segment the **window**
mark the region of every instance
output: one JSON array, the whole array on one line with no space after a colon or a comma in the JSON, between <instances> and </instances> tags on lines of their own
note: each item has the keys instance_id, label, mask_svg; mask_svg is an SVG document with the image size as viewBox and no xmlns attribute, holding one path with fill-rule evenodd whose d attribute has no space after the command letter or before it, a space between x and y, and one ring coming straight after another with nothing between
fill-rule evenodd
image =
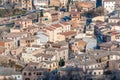
<instances>
[{"instance_id":1,"label":"window","mask_svg":"<svg viewBox=\"0 0 120 80\"><path fill-rule=\"evenodd\" d=\"M37 75L42 75L42 73L40 72L38 72Z\"/></svg>"},{"instance_id":2,"label":"window","mask_svg":"<svg viewBox=\"0 0 120 80\"><path fill-rule=\"evenodd\" d=\"M31 76L31 73L27 74L30 76Z\"/></svg>"},{"instance_id":3,"label":"window","mask_svg":"<svg viewBox=\"0 0 120 80\"><path fill-rule=\"evenodd\" d=\"M24 75L26 75L26 72L24 72Z\"/></svg>"},{"instance_id":4,"label":"window","mask_svg":"<svg viewBox=\"0 0 120 80\"><path fill-rule=\"evenodd\" d=\"M96 72L94 72L94 75L96 75Z\"/></svg>"},{"instance_id":5,"label":"window","mask_svg":"<svg viewBox=\"0 0 120 80\"><path fill-rule=\"evenodd\" d=\"M37 73L34 72L33 74L35 75Z\"/></svg>"},{"instance_id":6,"label":"window","mask_svg":"<svg viewBox=\"0 0 120 80\"><path fill-rule=\"evenodd\" d=\"M99 72L99 76L101 73L102 72Z\"/></svg>"}]
</instances>

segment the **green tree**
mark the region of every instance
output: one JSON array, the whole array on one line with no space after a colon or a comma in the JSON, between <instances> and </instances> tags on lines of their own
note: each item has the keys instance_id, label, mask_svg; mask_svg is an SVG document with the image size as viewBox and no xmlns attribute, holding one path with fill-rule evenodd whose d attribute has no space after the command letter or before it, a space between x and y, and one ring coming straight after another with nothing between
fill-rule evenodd
<instances>
[{"instance_id":1,"label":"green tree","mask_svg":"<svg viewBox=\"0 0 120 80\"><path fill-rule=\"evenodd\" d=\"M59 7L55 6L55 10L58 11L59 9Z\"/></svg>"},{"instance_id":2,"label":"green tree","mask_svg":"<svg viewBox=\"0 0 120 80\"><path fill-rule=\"evenodd\" d=\"M60 59L59 64L60 68L61 67L65 65L65 63L64 59Z\"/></svg>"}]
</instances>

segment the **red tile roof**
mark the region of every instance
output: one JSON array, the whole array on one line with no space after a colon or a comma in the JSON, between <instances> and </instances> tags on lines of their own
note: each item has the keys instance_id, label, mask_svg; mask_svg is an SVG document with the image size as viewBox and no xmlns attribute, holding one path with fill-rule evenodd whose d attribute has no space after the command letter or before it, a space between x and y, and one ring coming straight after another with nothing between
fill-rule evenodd
<instances>
[{"instance_id":1,"label":"red tile roof","mask_svg":"<svg viewBox=\"0 0 120 80\"><path fill-rule=\"evenodd\" d=\"M56 24L52 25L53 27L57 28L62 27L60 24Z\"/></svg>"},{"instance_id":2,"label":"red tile roof","mask_svg":"<svg viewBox=\"0 0 120 80\"><path fill-rule=\"evenodd\" d=\"M51 31L57 28L63 27L59 24L55 24L51 26L50 26L44 29L47 30Z\"/></svg>"},{"instance_id":3,"label":"red tile roof","mask_svg":"<svg viewBox=\"0 0 120 80\"><path fill-rule=\"evenodd\" d=\"M68 31L70 32L66 32L60 33L62 34L60 35L69 36L76 34L76 32L74 31Z\"/></svg>"},{"instance_id":4,"label":"red tile roof","mask_svg":"<svg viewBox=\"0 0 120 80\"><path fill-rule=\"evenodd\" d=\"M61 22L62 25L70 25L70 23L66 22Z\"/></svg>"}]
</instances>

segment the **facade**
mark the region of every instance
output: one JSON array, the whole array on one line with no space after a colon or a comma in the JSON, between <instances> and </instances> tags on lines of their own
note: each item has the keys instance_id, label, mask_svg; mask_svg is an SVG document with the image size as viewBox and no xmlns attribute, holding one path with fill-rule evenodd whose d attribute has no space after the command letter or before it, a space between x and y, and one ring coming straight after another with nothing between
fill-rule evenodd
<instances>
[{"instance_id":1,"label":"facade","mask_svg":"<svg viewBox=\"0 0 120 80\"><path fill-rule=\"evenodd\" d=\"M58 0L51 0L50 2L50 6L60 6L60 1Z\"/></svg>"},{"instance_id":2,"label":"facade","mask_svg":"<svg viewBox=\"0 0 120 80\"><path fill-rule=\"evenodd\" d=\"M32 10L33 8L33 1L31 0L22 0L22 8L28 10Z\"/></svg>"},{"instance_id":3,"label":"facade","mask_svg":"<svg viewBox=\"0 0 120 80\"><path fill-rule=\"evenodd\" d=\"M80 22L81 17L81 13L79 12L71 12L70 15L71 16L72 28L73 29L77 27L78 27L78 26Z\"/></svg>"},{"instance_id":4,"label":"facade","mask_svg":"<svg viewBox=\"0 0 120 80\"><path fill-rule=\"evenodd\" d=\"M44 68L40 68L38 67L38 63L31 63L33 62L30 63L23 69L22 74L23 77L22 80L32 80L36 79L34 80L46 78L47 76L47 72L48 74L49 70Z\"/></svg>"},{"instance_id":5,"label":"facade","mask_svg":"<svg viewBox=\"0 0 120 80\"><path fill-rule=\"evenodd\" d=\"M76 39L71 45L71 50L75 53L79 52L80 51L84 51L86 46L86 42L80 39Z\"/></svg>"},{"instance_id":6,"label":"facade","mask_svg":"<svg viewBox=\"0 0 120 80\"><path fill-rule=\"evenodd\" d=\"M73 12L71 11L77 12L78 11L76 5L77 4L72 4L72 2L69 6L69 12Z\"/></svg>"},{"instance_id":7,"label":"facade","mask_svg":"<svg viewBox=\"0 0 120 80\"><path fill-rule=\"evenodd\" d=\"M112 17L108 19L108 22L111 23L118 23L120 20L120 18L118 17Z\"/></svg>"},{"instance_id":8,"label":"facade","mask_svg":"<svg viewBox=\"0 0 120 80\"><path fill-rule=\"evenodd\" d=\"M49 0L34 0L34 5L36 8L37 9L41 9L47 7L48 7L49 3L50 3Z\"/></svg>"},{"instance_id":9,"label":"facade","mask_svg":"<svg viewBox=\"0 0 120 80\"><path fill-rule=\"evenodd\" d=\"M68 32L71 30L71 25L69 23L65 22L62 23L54 24L46 28L44 28L44 32L47 36L48 35L50 43L51 42L61 41L65 40L65 36L61 35L61 33Z\"/></svg>"},{"instance_id":10,"label":"facade","mask_svg":"<svg viewBox=\"0 0 120 80\"><path fill-rule=\"evenodd\" d=\"M65 7L67 4L68 0L60 0L60 5Z\"/></svg>"},{"instance_id":11,"label":"facade","mask_svg":"<svg viewBox=\"0 0 120 80\"><path fill-rule=\"evenodd\" d=\"M104 9L108 12L106 13L110 13L114 11L115 9L116 0L104 0L103 3Z\"/></svg>"},{"instance_id":12,"label":"facade","mask_svg":"<svg viewBox=\"0 0 120 80\"><path fill-rule=\"evenodd\" d=\"M1 40L0 42L0 46L4 48L0 51L2 51L1 54L5 55L10 54L11 50L15 49L14 48L14 41L13 40L9 40L5 39L7 40Z\"/></svg>"},{"instance_id":13,"label":"facade","mask_svg":"<svg viewBox=\"0 0 120 80\"><path fill-rule=\"evenodd\" d=\"M88 70L88 72L87 73L93 76L99 76L104 74L104 70L102 69L97 68L99 69L94 69Z\"/></svg>"},{"instance_id":14,"label":"facade","mask_svg":"<svg viewBox=\"0 0 120 80\"><path fill-rule=\"evenodd\" d=\"M54 22L58 21L59 19L59 13L56 11L50 10L52 11L46 12L44 13L44 17L42 21L42 23L48 24Z\"/></svg>"},{"instance_id":15,"label":"facade","mask_svg":"<svg viewBox=\"0 0 120 80\"><path fill-rule=\"evenodd\" d=\"M77 2L77 4L78 8L83 9L80 11L84 11L82 12L91 10L96 7L96 3L89 1L80 1L82 2Z\"/></svg>"},{"instance_id":16,"label":"facade","mask_svg":"<svg viewBox=\"0 0 120 80\"><path fill-rule=\"evenodd\" d=\"M15 24L13 28L10 29L10 32L22 32L28 28L32 26L32 21L33 20L29 19L24 18L26 19L21 19L15 20Z\"/></svg>"},{"instance_id":17,"label":"facade","mask_svg":"<svg viewBox=\"0 0 120 80\"><path fill-rule=\"evenodd\" d=\"M50 48L46 49L46 54L54 54L55 58L55 60L60 61L58 60L64 59L66 62L68 59L69 51L68 50L70 49L66 48L56 48L58 49L53 48Z\"/></svg>"},{"instance_id":18,"label":"facade","mask_svg":"<svg viewBox=\"0 0 120 80\"><path fill-rule=\"evenodd\" d=\"M40 38L36 37L28 37L20 39L20 45L23 47L29 47L33 45L40 44Z\"/></svg>"},{"instance_id":19,"label":"facade","mask_svg":"<svg viewBox=\"0 0 120 80\"><path fill-rule=\"evenodd\" d=\"M14 42L14 46L13 44L14 48L16 48L20 47L20 39L23 38L24 38L28 36L28 33L24 32L12 32L14 33L10 33L2 35L2 39L5 40L6 39L15 41Z\"/></svg>"},{"instance_id":20,"label":"facade","mask_svg":"<svg viewBox=\"0 0 120 80\"><path fill-rule=\"evenodd\" d=\"M117 47L117 45L116 45L111 42L107 42L105 43L99 44L101 50L111 50Z\"/></svg>"},{"instance_id":21,"label":"facade","mask_svg":"<svg viewBox=\"0 0 120 80\"><path fill-rule=\"evenodd\" d=\"M45 61L39 64L40 66L39 67L45 68L50 70L51 71L55 70L56 68L57 70L59 66L58 61Z\"/></svg>"}]
</instances>

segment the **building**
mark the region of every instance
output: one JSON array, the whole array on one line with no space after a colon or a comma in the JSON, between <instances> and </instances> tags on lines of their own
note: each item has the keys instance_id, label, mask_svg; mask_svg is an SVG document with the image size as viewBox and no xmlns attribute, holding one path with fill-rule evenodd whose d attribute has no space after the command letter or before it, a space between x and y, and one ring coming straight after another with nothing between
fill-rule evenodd
<instances>
[{"instance_id":1,"label":"building","mask_svg":"<svg viewBox=\"0 0 120 80\"><path fill-rule=\"evenodd\" d=\"M109 23L118 23L120 20L120 18L118 17L110 17L108 20Z\"/></svg>"},{"instance_id":2,"label":"building","mask_svg":"<svg viewBox=\"0 0 120 80\"><path fill-rule=\"evenodd\" d=\"M66 7L68 0L60 0L60 4L63 8L63 6Z\"/></svg>"},{"instance_id":3,"label":"building","mask_svg":"<svg viewBox=\"0 0 120 80\"><path fill-rule=\"evenodd\" d=\"M41 79L49 77L47 75L47 74L49 71L49 69L41 68L38 67L38 63L35 63L31 62L23 69L22 74L23 77L22 80L36 80L39 79L37 80Z\"/></svg>"},{"instance_id":4,"label":"building","mask_svg":"<svg viewBox=\"0 0 120 80\"><path fill-rule=\"evenodd\" d=\"M49 3L50 3L49 0L34 0L34 5L36 8L37 9L41 9L47 7L48 7Z\"/></svg>"},{"instance_id":5,"label":"building","mask_svg":"<svg viewBox=\"0 0 120 80\"><path fill-rule=\"evenodd\" d=\"M22 73L20 72L15 71L14 69L9 67L5 67L1 66L0 69L0 79L2 80L6 79L7 80L13 79L11 80L22 80Z\"/></svg>"},{"instance_id":6,"label":"building","mask_svg":"<svg viewBox=\"0 0 120 80\"><path fill-rule=\"evenodd\" d=\"M42 21L42 23L48 24L54 22L55 22L59 20L59 12L58 11L54 11L52 10L44 13L44 17Z\"/></svg>"},{"instance_id":7,"label":"building","mask_svg":"<svg viewBox=\"0 0 120 80\"><path fill-rule=\"evenodd\" d=\"M58 72L61 78L67 79L71 78L69 79L81 79L83 77L83 73L84 74L82 69L77 67L73 67L71 66L69 67L60 68L59 67ZM69 75L69 76L68 77L68 75Z\"/></svg>"},{"instance_id":8,"label":"building","mask_svg":"<svg viewBox=\"0 0 120 80\"><path fill-rule=\"evenodd\" d=\"M50 0L50 6L58 6L59 8L60 5L60 1L58 0Z\"/></svg>"},{"instance_id":9,"label":"building","mask_svg":"<svg viewBox=\"0 0 120 80\"><path fill-rule=\"evenodd\" d=\"M39 67L48 69L48 70L52 71L58 69L59 66L58 61L44 61L40 63L39 62Z\"/></svg>"},{"instance_id":10,"label":"building","mask_svg":"<svg viewBox=\"0 0 120 80\"><path fill-rule=\"evenodd\" d=\"M78 11L77 8L76 4L74 4L70 3L69 8L69 12L73 12L71 11L76 12Z\"/></svg>"},{"instance_id":11,"label":"building","mask_svg":"<svg viewBox=\"0 0 120 80\"><path fill-rule=\"evenodd\" d=\"M70 13L72 25L72 29L73 29L77 27L78 27L81 17L81 13L79 12L73 12L73 11Z\"/></svg>"},{"instance_id":12,"label":"building","mask_svg":"<svg viewBox=\"0 0 120 80\"><path fill-rule=\"evenodd\" d=\"M32 10L33 8L33 0L22 0L21 4L22 2L22 8L28 10Z\"/></svg>"},{"instance_id":13,"label":"building","mask_svg":"<svg viewBox=\"0 0 120 80\"><path fill-rule=\"evenodd\" d=\"M45 50L46 54L50 54L54 55L54 57L56 61L61 61L59 60L64 59L66 62L68 60L69 50L70 49L66 48L62 47L64 48L49 48Z\"/></svg>"},{"instance_id":14,"label":"building","mask_svg":"<svg viewBox=\"0 0 120 80\"><path fill-rule=\"evenodd\" d=\"M23 18L25 19L19 19L15 20L15 24L14 27L10 29L10 32L20 32L25 31L23 30L32 26L32 20L30 19Z\"/></svg>"},{"instance_id":15,"label":"building","mask_svg":"<svg viewBox=\"0 0 120 80\"><path fill-rule=\"evenodd\" d=\"M115 10L117 14L117 17L120 17L120 5L119 7L120 3L119 0L117 0L115 6Z\"/></svg>"},{"instance_id":16,"label":"building","mask_svg":"<svg viewBox=\"0 0 120 80\"><path fill-rule=\"evenodd\" d=\"M100 49L103 50L111 50L117 47L117 45L116 45L111 42L105 42L107 43L103 43L99 44Z\"/></svg>"},{"instance_id":17,"label":"building","mask_svg":"<svg viewBox=\"0 0 120 80\"><path fill-rule=\"evenodd\" d=\"M14 42L14 46L13 44L14 48L16 48L20 47L20 39L23 38L28 37L28 33L26 32L12 32L14 33L3 34L2 37L3 40L8 39L9 40L13 40Z\"/></svg>"},{"instance_id":18,"label":"building","mask_svg":"<svg viewBox=\"0 0 120 80\"><path fill-rule=\"evenodd\" d=\"M60 23L54 24L48 27L43 29L44 33L47 35L48 35L50 43L51 42L61 41L65 40L65 36L61 35L62 33L69 32L71 30L71 26L70 23L66 22L64 22Z\"/></svg>"},{"instance_id":19,"label":"building","mask_svg":"<svg viewBox=\"0 0 120 80\"><path fill-rule=\"evenodd\" d=\"M75 53L80 52L78 51L83 51L84 52L85 51L86 43L86 42L80 39L77 39L73 40L73 43L71 43L71 50Z\"/></svg>"},{"instance_id":20,"label":"building","mask_svg":"<svg viewBox=\"0 0 120 80\"><path fill-rule=\"evenodd\" d=\"M114 11L115 9L116 0L104 0L103 2L103 6L107 13L110 13Z\"/></svg>"},{"instance_id":21,"label":"building","mask_svg":"<svg viewBox=\"0 0 120 80\"><path fill-rule=\"evenodd\" d=\"M43 56L44 51L45 50L39 47L41 46L37 45L33 45L32 47L28 47L24 48L22 52L21 53L21 57L24 62L24 63L28 63L32 61L33 62L38 62L38 63L44 60L45 60L44 57L45 56L47 55L45 53ZM52 60L51 56L50 57ZM28 56L29 56L29 57L28 58Z\"/></svg>"},{"instance_id":22,"label":"building","mask_svg":"<svg viewBox=\"0 0 120 80\"><path fill-rule=\"evenodd\" d=\"M4 49L3 51L2 49L2 54L5 55L10 54L11 50L15 49L14 48L14 41L13 40L5 39L6 40L1 40L0 42L0 46L4 48ZM4 54L3 52L4 51Z\"/></svg>"},{"instance_id":23,"label":"building","mask_svg":"<svg viewBox=\"0 0 120 80\"><path fill-rule=\"evenodd\" d=\"M64 40L68 41L73 38L74 38L77 33L76 31L67 31L69 32L64 32L59 35L61 35L66 39Z\"/></svg>"},{"instance_id":24,"label":"building","mask_svg":"<svg viewBox=\"0 0 120 80\"><path fill-rule=\"evenodd\" d=\"M81 11L87 11L92 9L96 7L96 3L89 1L80 1L82 2L77 2L77 5L80 10L81 8Z\"/></svg>"},{"instance_id":25,"label":"building","mask_svg":"<svg viewBox=\"0 0 120 80\"><path fill-rule=\"evenodd\" d=\"M40 38L36 37L32 36L34 37L28 37L20 39L20 46L25 47L29 47L33 45L40 44Z\"/></svg>"}]
</instances>

